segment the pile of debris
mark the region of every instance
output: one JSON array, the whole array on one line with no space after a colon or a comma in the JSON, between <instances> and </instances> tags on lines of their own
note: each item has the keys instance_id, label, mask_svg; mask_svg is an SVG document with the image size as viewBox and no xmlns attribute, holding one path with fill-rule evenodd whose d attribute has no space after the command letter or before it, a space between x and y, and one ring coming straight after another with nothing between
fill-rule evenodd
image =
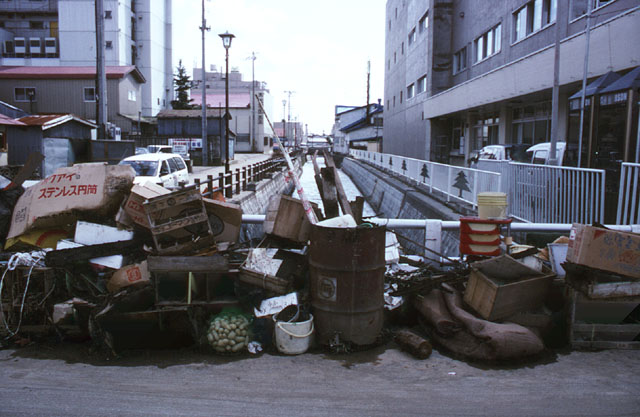
<instances>
[{"instance_id":1,"label":"pile of debris","mask_svg":"<svg viewBox=\"0 0 640 417\"><path fill-rule=\"evenodd\" d=\"M326 208L324 213L315 205L283 195L273 196L267 209L263 240L240 242L242 211L237 204L204 198L195 185L171 190L153 184L133 185L134 172L130 167L85 163L62 169L25 190L8 180L0 194L0 226L6 235L5 251L0 258L0 339L21 343L37 334L54 334L60 339L89 340L113 353L129 348L154 348L198 345L216 354L233 354L274 349L287 354L300 354L315 346L338 351L362 349L384 342L393 334L397 343L421 359L430 356L432 344L466 358L478 360L502 360L535 356L544 350L555 330L563 327L564 308L570 311L570 336L573 344L590 332L591 338L632 337L623 343L638 343L638 297L640 293L640 236L575 225L576 233L544 250L511 246L489 256L469 256L439 265L417 256L403 256L395 234L362 218L362 201L348 202L329 155L324 155L328 168L317 170L317 181ZM625 323L592 325L580 320L578 290L590 297L624 297L631 308L624 317ZM606 256L615 261L605 263L585 249L601 238L607 246ZM495 230L490 228L488 244L494 245ZM610 245L622 248L620 253L611 253ZM568 288L571 302L563 303ZM482 220L465 220L480 225Z\"/></svg>"}]
</instances>

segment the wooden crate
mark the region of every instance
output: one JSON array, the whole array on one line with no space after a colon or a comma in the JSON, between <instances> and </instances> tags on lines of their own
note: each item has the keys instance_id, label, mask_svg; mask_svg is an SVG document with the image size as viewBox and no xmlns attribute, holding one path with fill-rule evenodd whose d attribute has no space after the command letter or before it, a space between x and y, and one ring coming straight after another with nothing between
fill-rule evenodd
<instances>
[{"instance_id":1,"label":"wooden crate","mask_svg":"<svg viewBox=\"0 0 640 417\"><path fill-rule=\"evenodd\" d=\"M151 198L145 201L143 205L148 220L155 248L159 254L176 254L185 253L213 243L213 232L210 225L208 216L199 190L193 187L189 187L172 193Z\"/></svg>"},{"instance_id":2,"label":"wooden crate","mask_svg":"<svg viewBox=\"0 0 640 417\"><path fill-rule=\"evenodd\" d=\"M276 236L296 242L305 243L309 240L311 225L307 218L301 201L287 196L283 195L272 200L268 206L264 226L264 232ZM312 203L313 210L317 209L317 204Z\"/></svg>"},{"instance_id":3,"label":"wooden crate","mask_svg":"<svg viewBox=\"0 0 640 417\"><path fill-rule=\"evenodd\" d=\"M640 323L621 323L625 316L640 304L640 296L603 299L591 299L573 288L568 288L568 295L568 336L571 347L575 349L640 349ZM589 318L579 310L590 312ZM597 309L605 312L599 317Z\"/></svg>"},{"instance_id":4,"label":"wooden crate","mask_svg":"<svg viewBox=\"0 0 640 417\"><path fill-rule=\"evenodd\" d=\"M536 308L543 304L555 274L548 271L539 272L520 263L507 255L483 261L473 263L470 277L464 295L464 301L483 318L490 321L498 320L512 315L516 313L528 311Z\"/></svg>"}]
</instances>

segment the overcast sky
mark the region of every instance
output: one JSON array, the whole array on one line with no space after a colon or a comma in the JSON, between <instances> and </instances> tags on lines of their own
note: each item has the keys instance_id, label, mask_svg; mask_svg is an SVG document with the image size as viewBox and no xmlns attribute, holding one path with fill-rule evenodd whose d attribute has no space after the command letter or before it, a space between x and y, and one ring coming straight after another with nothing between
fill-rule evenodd
<instances>
[{"instance_id":1,"label":"overcast sky","mask_svg":"<svg viewBox=\"0 0 640 417\"><path fill-rule=\"evenodd\" d=\"M308 125L309 133L330 133L334 118L334 105L364 105L366 101L366 84L367 60L371 60L371 78L370 103L383 98L384 56L385 0L327 0L321 1L297 0L205 0L207 26L212 27L205 37L206 52L205 63L208 70L211 64L224 69L224 49L218 34L227 31L235 35L230 51L230 69L235 66L242 72L244 80L251 81L251 51L256 52L255 79L266 82L273 98L272 123L283 118L282 100L288 98L284 91L295 91L291 96L291 118ZM173 0L173 50L174 72L180 58L191 76L193 66L201 67L201 14L202 0Z\"/></svg>"}]
</instances>

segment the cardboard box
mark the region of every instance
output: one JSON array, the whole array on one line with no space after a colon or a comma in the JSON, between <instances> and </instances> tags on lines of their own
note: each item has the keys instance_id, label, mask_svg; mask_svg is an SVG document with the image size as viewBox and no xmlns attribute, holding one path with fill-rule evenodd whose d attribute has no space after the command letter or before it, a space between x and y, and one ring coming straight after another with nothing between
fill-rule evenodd
<instances>
[{"instance_id":1,"label":"cardboard box","mask_svg":"<svg viewBox=\"0 0 640 417\"><path fill-rule=\"evenodd\" d=\"M574 224L571 231L566 260L573 263L640 279L640 234L621 232L580 224Z\"/></svg>"},{"instance_id":2,"label":"cardboard box","mask_svg":"<svg viewBox=\"0 0 640 417\"><path fill-rule=\"evenodd\" d=\"M13 212L11 226L8 234L8 238L19 236L30 230L38 228L45 229L60 227L76 221L79 216L84 215L95 217L113 217L117 211L126 194L131 189L135 172L131 166L109 165L102 163L92 163L88 164L78 164L71 167L59 168L55 173L27 189L17 202Z\"/></svg>"},{"instance_id":3,"label":"cardboard box","mask_svg":"<svg viewBox=\"0 0 640 417\"><path fill-rule=\"evenodd\" d=\"M472 269L464 294L464 301L484 319L492 321L511 316L519 312L525 312L537 308L543 304L555 274L536 271L520 263L506 254L489 260L476 262L471 265Z\"/></svg>"},{"instance_id":4,"label":"cardboard box","mask_svg":"<svg viewBox=\"0 0 640 417\"><path fill-rule=\"evenodd\" d=\"M147 264L147 260L140 263L126 266L116 271L108 282L107 285L107 289L111 292L116 292L125 287L144 282L150 282L149 273Z\"/></svg>"},{"instance_id":5,"label":"cardboard box","mask_svg":"<svg viewBox=\"0 0 640 417\"><path fill-rule=\"evenodd\" d=\"M149 182L143 185L134 185L128 198L124 206L125 211L133 222L147 228L150 228L149 222L143 206L144 201L151 198L171 193L172 192L154 183Z\"/></svg>"},{"instance_id":6,"label":"cardboard box","mask_svg":"<svg viewBox=\"0 0 640 417\"><path fill-rule=\"evenodd\" d=\"M237 204L202 198L209 218L209 222L216 242L237 242L242 224L242 208Z\"/></svg>"}]
</instances>

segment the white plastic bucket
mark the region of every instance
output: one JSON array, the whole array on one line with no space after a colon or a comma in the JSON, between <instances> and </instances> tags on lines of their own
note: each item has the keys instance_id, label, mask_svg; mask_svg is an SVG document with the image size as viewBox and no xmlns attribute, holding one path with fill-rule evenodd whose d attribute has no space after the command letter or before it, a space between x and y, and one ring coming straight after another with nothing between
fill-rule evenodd
<instances>
[{"instance_id":1,"label":"white plastic bucket","mask_svg":"<svg viewBox=\"0 0 640 417\"><path fill-rule=\"evenodd\" d=\"M278 351L284 354L288 354L293 355L305 353L311 345L312 337L314 330L313 317L310 313L308 320L300 322L291 322L277 321L277 314L272 317L275 323L275 341Z\"/></svg>"},{"instance_id":2,"label":"white plastic bucket","mask_svg":"<svg viewBox=\"0 0 640 417\"><path fill-rule=\"evenodd\" d=\"M507 194L500 192L484 192L482 193L478 193L477 197L478 211L478 217L483 219L496 218L505 218L507 213Z\"/></svg>"}]
</instances>

